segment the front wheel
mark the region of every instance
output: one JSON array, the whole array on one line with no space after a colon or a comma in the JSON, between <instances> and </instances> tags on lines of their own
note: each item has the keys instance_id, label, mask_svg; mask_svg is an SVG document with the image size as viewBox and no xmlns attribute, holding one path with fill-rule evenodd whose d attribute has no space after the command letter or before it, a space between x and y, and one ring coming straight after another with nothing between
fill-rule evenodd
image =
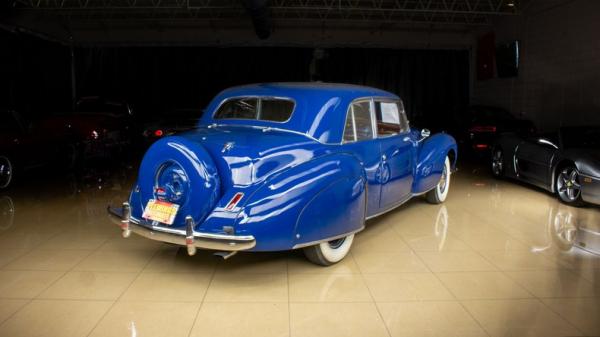
<instances>
[{"instance_id":1,"label":"front wheel","mask_svg":"<svg viewBox=\"0 0 600 337\"><path fill-rule=\"evenodd\" d=\"M568 166L563 169L558 175L556 179L556 189L560 200L566 204L573 206L579 206L582 204L581 193L581 185L579 179L579 173L576 167Z\"/></svg>"},{"instance_id":2,"label":"front wheel","mask_svg":"<svg viewBox=\"0 0 600 337\"><path fill-rule=\"evenodd\" d=\"M14 179L14 165L12 161L8 157L4 156L0 156L0 189L4 189L9 187Z\"/></svg>"},{"instance_id":3,"label":"front wheel","mask_svg":"<svg viewBox=\"0 0 600 337\"><path fill-rule=\"evenodd\" d=\"M442 174L439 182L437 186L426 194L426 198L428 202L434 204L438 204L443 203L446 199L448 194L450 182L451 172L450 161L448 157L446 157Z\"/></svg>"},{"instance_id":4,"label":"front wheel","mask_svg":"<svg viewBox=\"0 0 600 337\"><path fill-rule=\"evenodd\" d=\"M352 234L345 237L304 248L304 253L308 260L316 264L324 266L330 266L342 260L348 253L353 242L354 234Z\"/></svg>"},{"instance_id":5,"label":"front wheel","mask_svg":"<svg viewBox=\"0 0 600 337\"><path fill-rule=\"evenodd\" d=\"M496 178L501 178L504 174L504 162L503 153L502 149L498 148L493 151L491 163L491 167L492 175Z\"/></svg>"}]
</instances>

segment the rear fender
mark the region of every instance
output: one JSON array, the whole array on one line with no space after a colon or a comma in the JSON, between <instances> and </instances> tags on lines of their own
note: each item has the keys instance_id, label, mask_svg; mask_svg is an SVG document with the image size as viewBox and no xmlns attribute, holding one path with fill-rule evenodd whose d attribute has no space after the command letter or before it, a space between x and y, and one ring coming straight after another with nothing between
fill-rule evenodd
<instances>
[{"instance_id":1,"label":"rear fender","mask_svg":"<svg viewBox=\"0 0 600 337\"><path fill-rule=\"evenodd\" d=\"M415 177L412 189L414 194L418 194L426 192L434 188L438 184L444 167L446 156L451 156L451 168L454 170L456 166L457 152L457 147L456 142L452 136L443 133L439 133L426 139L419 144L417 165L415 171Z\"/></svg>"},{"instance_id":2,"label":"rear fender","mask_svg":"<svg viewBox=\"0 0 600 337\"><path fill-rule=\"evenodd\" d=\"M364 171L356 158L347 154L333 154L318 158L291 168L270 178L254 193L248 199L239 215L235 227L236 235L253 235L258 243L253 250L260 251L288 250L313 241L318 241L361 229L363 225L366 195Z\"/></svg>"}]
</instances>

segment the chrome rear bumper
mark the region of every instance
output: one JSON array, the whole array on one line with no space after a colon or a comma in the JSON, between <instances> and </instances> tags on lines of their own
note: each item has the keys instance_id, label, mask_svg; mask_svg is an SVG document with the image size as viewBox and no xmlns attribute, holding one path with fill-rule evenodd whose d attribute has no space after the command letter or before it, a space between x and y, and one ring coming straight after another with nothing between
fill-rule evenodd
<instances>
[{"instance_id":1,"label":"chrome rear bumper","mask_svg":"<svg viewBox=\"0 0 600 337\"><path fill-rule=\"evenodd\" d=\"M198 232L194 230L195 225L191 217L186 217L186 229L180 229L163 226L147 221L131 217L131 212L128 204L124 203L122 208L112 207L108 206L108 214L112 221L122 229L124 238L129 237L131 232L149 239L159 241L185 246L188 248L188 255L194 255L197 248L222 251L238 251L251 249L256 245L256 241L254 237L250 235L244 235L246 236L207 233L203 232Z\"/></svg>"}]
</instances>

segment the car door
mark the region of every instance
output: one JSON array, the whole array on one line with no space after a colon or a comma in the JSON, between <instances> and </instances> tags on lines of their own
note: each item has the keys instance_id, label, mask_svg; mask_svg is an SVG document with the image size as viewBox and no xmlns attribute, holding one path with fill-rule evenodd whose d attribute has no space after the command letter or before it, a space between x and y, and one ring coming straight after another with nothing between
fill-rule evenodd
<instances>
[{"instance_id":1,"label":"car door","mask_svg":"<svg viewBox=\"0 0 600 337\"><path fill-rule=\"evenodd\" d=\"M352 102L349 107L347 113L343 137L343 146L345 150L358 157L366 172L367 184L367 216L375 214L379 211L379 206L381 190L381 154L378 140L375 137L374 125L371 99L360 99Z\"/></svg>"},{"instance_id":2,"label":"car door","mask_svg":"<svg viewBox=\"0 0 600 337\"><path fill-rule=\"evenodd\" d=\"M380 210L384 210L400 203L409 198L412 194L413 170L413 160L414 147L409 135L410 130L401 101L390 100L374 99L374 105L376 128L376 136L378 140L381 151L381 185Z\"/></svg>"},{"instance_id":3,"label":"car door","mask_svg":"<svg viewBox=\"0 0 600 337\"><path fill-rule=\"evenodd\" d=\"M557 150L556 145L551 141L544 137L531 137L524 140L516 149L515 158L516 167L519 178L544 188L547 187L551 178L551 162Z\"/></svg>"}]
</instances>

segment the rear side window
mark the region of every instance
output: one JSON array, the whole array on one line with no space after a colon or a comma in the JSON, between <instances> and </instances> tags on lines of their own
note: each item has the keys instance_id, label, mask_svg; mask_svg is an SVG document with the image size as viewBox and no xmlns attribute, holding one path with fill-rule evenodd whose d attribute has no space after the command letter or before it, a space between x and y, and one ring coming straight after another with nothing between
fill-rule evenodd
<instances>
[{"instance_id":1,"label":"rear side window","mask_svg":"<svg viewBox=\"0 0 600 337\"><path fill-rule=\"evenodd\" d=\"M409 130L408 122L401 102L387 101L375 101L375 109L377 121L377 131L379 137L383 137L390 136L405 132Z\"/></svg>"},{"instance_id":2,"label":"rear side window","mask_svg":"<svg viewBox=\"0 0 600 337\"><path fill-rule=\"evenodd\" d=\"M348 142L364 140L373 138L373 126L371 116L371 106L370 101L360 101L358 102L352 103L348 111L345 125L344 136L344 142Z\"/></svg>"},{"instance_id":3,"label":"rear side window","mask_svg":"<svg viewBox=\"0 0 600 337\"><path fill-rule=\"evenodd\" d=\"M291 116L295 105L292 100L275 98L242 97L244 98L236 98L228 100L220 106L214 115L214 119L238 119L255 120L279 122L286 122Z\"/></svg>"}]
</instances>

